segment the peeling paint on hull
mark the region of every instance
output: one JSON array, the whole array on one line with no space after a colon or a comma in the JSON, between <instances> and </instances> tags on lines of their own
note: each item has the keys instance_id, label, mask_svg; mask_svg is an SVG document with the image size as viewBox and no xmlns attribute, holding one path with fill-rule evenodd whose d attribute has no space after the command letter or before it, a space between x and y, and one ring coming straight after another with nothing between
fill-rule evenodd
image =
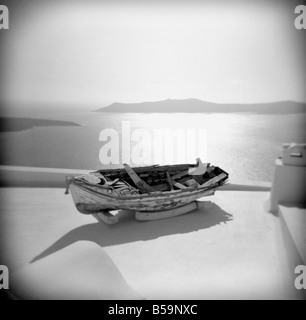
<instances>
[{"instance_id":1,"label":"peeling paint on hull","mask_svg":"<svg viewBox=\"0 0 306 320\"><path fill-rule=\"evenodd\" d=\"M122 209L138 211L154 211L169 210L183 206L196 200L203 197L213 195L216 189L204 190L206 189L198 189L168 193L165 193L158 196L154 195L150 196L150 195L144 197L140 195L141 196L122 197L125 199L122 199L100 192L79 186L73 183L70 188L72 196L77 208L80 212L89 214L105 210L115 210Z\"/></svg>"},{"instance_id":2,"label":"peeling paint on hull","mask_svg":"<svg viewBox=\"0 0 306 320\"><path fill-rule=\"evenodd\" d=\"M132 173L124 169L100 170L84 176L74 177L68 181L67 188L69 187L75 204L77 208L81 213L92 214L103 211L116 210L130 210L142 212L152 212L172 210L189 204L203 197L213 195L216 189L223 185L228 178L228 174L223 170L218 167L206 165L203 174L193 175L193 171L200 167L184 164L185 165L163 166L153 166L129 169ZM138 185L139 181L150 186L150 191L142 190ZM194 169L191 174L189 171L190 168ZM132 175L134 179L130 179Z\"/></svg>"}]
</instances>

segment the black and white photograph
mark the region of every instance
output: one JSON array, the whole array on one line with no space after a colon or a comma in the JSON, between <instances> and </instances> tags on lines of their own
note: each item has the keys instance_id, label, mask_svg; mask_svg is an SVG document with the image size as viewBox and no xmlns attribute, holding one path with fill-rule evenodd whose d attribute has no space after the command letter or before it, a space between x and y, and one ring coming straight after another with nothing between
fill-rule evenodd
<instances>
[{"instance_id":1,"label":"black and white photograph","mask_svg":"<svg viewBox=\"0 0 306 320\"><path fill-rule=\"evenodd\" d=\"M74 0L0 0L0 300L101 300L105 307L100 315L111 316L205 315L199 304L204 300L306 300L306 3L302 0L175 0Z\"/></svg>"}]
</instances>

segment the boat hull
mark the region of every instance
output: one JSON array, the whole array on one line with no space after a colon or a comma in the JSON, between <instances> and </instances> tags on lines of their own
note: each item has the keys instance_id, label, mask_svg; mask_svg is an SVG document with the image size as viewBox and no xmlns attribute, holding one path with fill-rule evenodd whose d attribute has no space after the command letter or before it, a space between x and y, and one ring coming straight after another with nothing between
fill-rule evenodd
<instances>
[{"instance_id":1,"label":"boat hull","mask_svg":"<svg viewBox=\"0 0 306 320\"><path fill-rule=\"evenodd\" d=\"M86 214L90 214L106 210L116 210L121 209L145 212L156 211L169 210L180 207L193 202L203 197L213 195L215 191L215 189L206 190L205 188L189 189L168 192L164 192L126 197L117 197L112 194L108 194L106 190L93 186L81 186L74 182L70 185L70 189L75 205L79 212Z\"/></svg>"}]
</instances>

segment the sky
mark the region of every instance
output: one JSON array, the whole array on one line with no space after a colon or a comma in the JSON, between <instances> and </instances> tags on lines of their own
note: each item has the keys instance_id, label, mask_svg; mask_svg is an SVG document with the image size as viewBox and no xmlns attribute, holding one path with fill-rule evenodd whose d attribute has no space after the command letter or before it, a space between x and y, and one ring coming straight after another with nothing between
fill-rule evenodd
<instances>
[{"instance_id":1,"label":"sky","mask_svg":"<svg viewBox=\"0 0 306 320\"><path fill-rule=\"evenodd\" d=\"M218 103L255 103L288 100L306 102L306 75L305 58L306 30L297 30L293 24L297 16L293 11L300 1L267 0L263 1L195 1L152 1L148 0L136 1L56 1L19 0L7 2L10 14L10 30L0 30L1 44L1 99L6 102L44 104L98 106L103 107L115 102L135 102L195 98Z\"/></svg>"}]
</instances>

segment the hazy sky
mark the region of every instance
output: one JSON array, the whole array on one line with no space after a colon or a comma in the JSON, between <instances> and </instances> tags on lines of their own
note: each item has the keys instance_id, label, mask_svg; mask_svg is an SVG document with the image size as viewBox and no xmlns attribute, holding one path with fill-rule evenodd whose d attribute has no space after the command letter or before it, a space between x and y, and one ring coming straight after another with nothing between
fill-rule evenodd
<instances>
[{"instance_id":1,"label":"hazy sky","mask_svg":"<svg viewBox=\"0 0 306 320\"><path fill-rule=\"evenodd\" d=\"M300 2L290 1L215 1L43 1L29 1L7 2L10 13L10 30L0 30L2 53L2 69L1 74L2 98L9 101L36 102L94 105L104 106L113 102L136 102L168 99L197 98L214 102L263 102L283 100L306 101L305 46L306 30L296 30L294 26L294 8Z\"/></svg>"}]
</instances>

